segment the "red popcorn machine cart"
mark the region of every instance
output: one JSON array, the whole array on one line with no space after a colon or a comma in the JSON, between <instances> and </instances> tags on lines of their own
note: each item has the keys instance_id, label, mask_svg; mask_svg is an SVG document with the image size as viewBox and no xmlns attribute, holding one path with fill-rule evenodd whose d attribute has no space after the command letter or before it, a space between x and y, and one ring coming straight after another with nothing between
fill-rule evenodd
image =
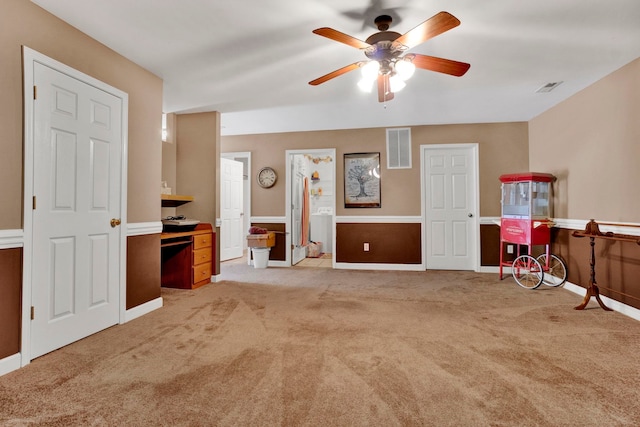
<instances>
[{"instance_id":1,"label":"red popcorn machine cart","mask_svg":"<svg viewBox=\"0 0 640 427\"><path fill-rule=\"evenodd\" d=\"M565 282L567 274L564 262L557 256L550 253L550 230L554 223L550 218L552 213L552 201L551 193L554 176L546 173L526 172L528 173L507 174L500 176L502 192L502 212L500 226L500 264L499 269L500 279L503 279L503 267L511 267L512 276L520 286L529 289L535 289L543 283L549 286L558 286ZM504 256L505 245L516 246L516 259L512 262L504 262ZM545 252L534 258L533 246L545 246ZM522 248L526 246L526 253L522 254Z\"/></svg>"}]
</instances>

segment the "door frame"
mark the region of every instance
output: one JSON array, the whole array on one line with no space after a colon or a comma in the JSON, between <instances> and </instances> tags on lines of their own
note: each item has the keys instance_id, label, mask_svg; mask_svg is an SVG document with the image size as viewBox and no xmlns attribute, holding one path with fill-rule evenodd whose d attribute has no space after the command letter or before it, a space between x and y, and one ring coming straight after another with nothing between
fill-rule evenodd
<instances>
[{"instance_id":1,"label":"door frame","mask_svg":"<svg viewBox=\"0 0 640 427\"><path fill-rule=\"evenodd\" d=\"M307 149L285 150L286 179L285 212L286 242L286 251L285 266L292 267L291 244L292 238L293 220L291 210L292 197L291 190L291 167L292 165L291 160L293 155L299 154L322 153L327 153L333 158L333 186L332 190L333 198L333 215L331 228L333 237L332 250L332 267L335 268L336 222L336 175L337 171L336 162L336 148L323 148L319 149Z\"/></svg>"},{"instance_id":2,"label":"door frame","mask_svg":"<svg viewBox=\"0 0 640 427\"><path fill-rule=\"evenodd\" d=\"M427 168L424 161L426 152L430 150L455 149L471 149L475 172L473 187L475 193L473 205L475 214L472 219L473 235L473 246L475 253L473 259L473 271L478 272L480 267L480 255L479 202L480 198L479 181L479 147L478 143L460 143L458 144L432 144L420 145L420 178L422 231L421 235L422 239L422 264L425 270L429 269L427 261L427 229L426 206L427 197L425 181L427 177Z\"/></svg>"},{"instance_id":3,"label":"door frame","mask_svg":"<svg viewBox=\"0 0 640 427\"><path fill-rule=\"evenodd\" d=\"M120 256L119 287L118 303L119 307L119 324L126 322L126 267L127 215L127 183L128 161L128 94L124 92L23 45L23 78L24 128L23 203L23 231L24 235L23 258L22 305L21 366L25 366L31 362L31 319L32 277L31 272L33 261L33 210L34 134L35 118L33 101L34 97L34 64L39 63L84 83L106 92L120 99L122 103L121 153L120 200L120 216L121 221L119 249Z\"/></svg>"}]
</instances>

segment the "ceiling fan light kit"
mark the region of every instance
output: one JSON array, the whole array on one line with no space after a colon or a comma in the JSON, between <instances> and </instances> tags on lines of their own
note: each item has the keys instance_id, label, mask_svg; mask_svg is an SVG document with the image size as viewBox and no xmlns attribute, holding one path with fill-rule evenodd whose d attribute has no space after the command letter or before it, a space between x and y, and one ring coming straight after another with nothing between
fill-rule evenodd
<instances>
[{"instance_id":1,"label":"ceiling fan light kit","mask_svg":"<svg viewBox=\"0 0 640 427\"><path fill-rule=\"evenodd\" d=\"M440 12L403 35L393 31L387 31L392 21L391 17L387 15L378 16L374 21L379 31L363 41L328 27L316 29L314 33L359 49L363 51L368 60L354 63L334 71L309 82L310 85L318 85L353 70L357 68L361 69L362 77L357 86L365 92L371 92L375 81L377 80L378 94L378 101L385 102L393 99L393 94L401 90L406 86L406 82L414 73L417 68L443 73L458 77L463 75L470 69L470 64L447 59L412 53L402 56L408 50L459 25L460 21L448 12Z\"/></svg>"}]
</instances>

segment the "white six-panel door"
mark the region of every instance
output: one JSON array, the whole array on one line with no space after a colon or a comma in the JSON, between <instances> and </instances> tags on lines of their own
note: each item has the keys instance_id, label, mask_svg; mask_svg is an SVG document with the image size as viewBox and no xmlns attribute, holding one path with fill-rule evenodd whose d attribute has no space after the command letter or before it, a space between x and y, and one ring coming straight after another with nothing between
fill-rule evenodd
<instances>
[{"instance_id":1,"label":"white six-panel door","mask_svg":"<svg viewBox=\"0 0 640 427\"><path fill-rule=\"evenodd\" d=\"M35 61L33 75L37 95L34 101L33 158L33 190L36 203L32 218L32 248L31 294L34 317L31 324L31 359L111 326L119 322L120 250L121 228L117 224L121 211L122 99ZM116 220L112 228L111 219Z\"/></svg>"},{"instance_id":2,"label":"white six-panel door","mask_svg":"<svg viewBox=\"0 0 640 427\"><path fill-rule=\"evenodd\" d=\"M243 230L243 163L225 158L220 158L221 178L221 239L220 260L223 261L235 258L241 257L243 253L244 239L247 231Z\"/></svg>"},{"instance_id":3,"label":"white six-panel door","mask_svg":"<svg viewBox=\"0 0 640 427\"><path fill-rule=\"evenodd\" d=\"M426 265L426 269L475 270L477 266L477 201L476 146L468 144L453 145L423 146L424 196Z\"/></svg>"}]
</instances>

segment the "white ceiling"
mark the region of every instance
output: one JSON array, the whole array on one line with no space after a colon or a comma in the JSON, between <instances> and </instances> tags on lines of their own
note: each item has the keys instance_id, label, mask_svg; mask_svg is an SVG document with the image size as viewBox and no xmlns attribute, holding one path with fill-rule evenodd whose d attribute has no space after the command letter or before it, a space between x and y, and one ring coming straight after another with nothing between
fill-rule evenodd
<instances>
[{"instance_id":1,"label":"white ceiling","mask_svg":"<svg viewBox=\"0 0 640 427\"><path fill-rule=\"evenodd\" d=\"M528 1L500 0L255 0L115 0L103 1L71 0L31 0L43 8L164 79L164 112L221 111L223 135L429 124L528 121L559 102L640 56L640 0L542 0ZM409 51L471 63L471 69L461 78L418 69L406 88L385 105L378 102L376 93L361 93L356 84L360 76L357 70L314 87L307 82L338 68L366 58L359 50L311 33L313 29L328 26L363 40L376 31L372 20L383 12L395 17L390 30L403 34L443 9L460 19L461 25ZM550 93L535 93L542 85L558 81L564 82Z\"/></svg>"}]
</instances>

